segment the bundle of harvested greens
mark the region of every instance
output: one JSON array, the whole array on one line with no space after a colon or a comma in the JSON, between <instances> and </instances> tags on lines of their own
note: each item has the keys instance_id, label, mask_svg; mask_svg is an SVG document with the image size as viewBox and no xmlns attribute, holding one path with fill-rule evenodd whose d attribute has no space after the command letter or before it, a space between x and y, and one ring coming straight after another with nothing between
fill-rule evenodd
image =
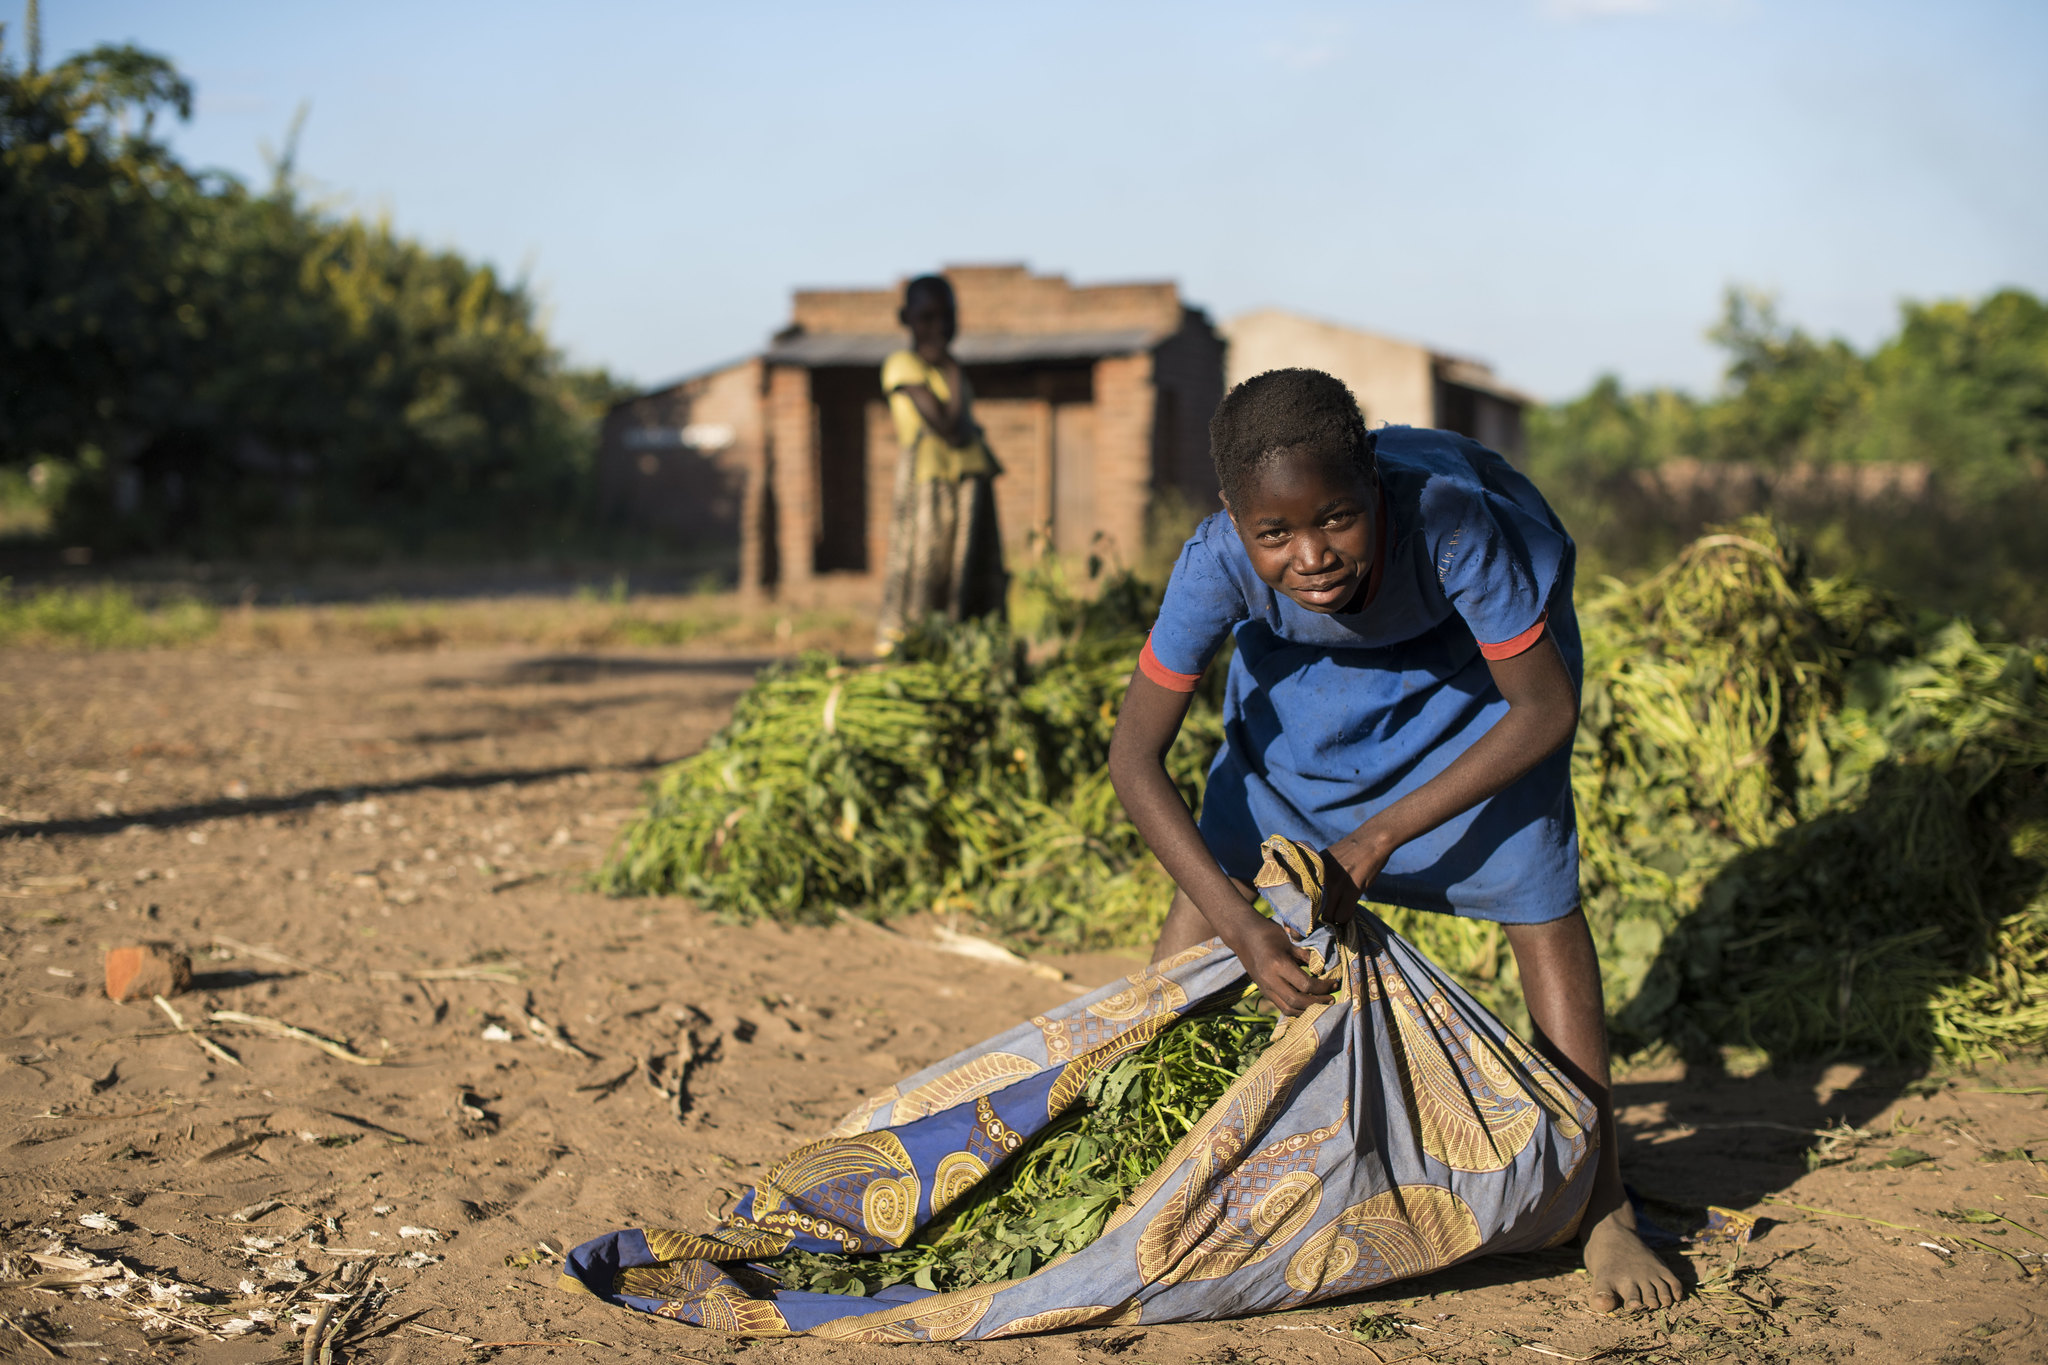
<instances>
[{"instance_id":1,"label":"bundle of harvested greens","mask_svg":"<svg viewBox=\"0 0 2048 1365\"><path fill-rule=\"evenodd\" d=\"M682 892L722 911L790 919L824 919L840 906L882 910L963 908L1000 933L1036 941L1084 945L1135 941L1155 928L1171 890L1122 812L1107 777L1106 758L1115 712L1155 602L1124 576L1087 603L1048 585L1038 594L1037 641L987 622L916 633L885 663L849 667L820 654L766 670L707 749L662 774L647 815L628 828L602 879L613 893ZM1169 767L1185 794L1196 801L1221 728L1212 698L1196 706Z\"/></svg>"},{"instance_id":2,"label":"bundle of harvested greens","mask_svg":"<svg viewBox=\"0 0 2048 1365\"><path fill-rule=\"evenodd\" d=\"M1782 1057L1833 1052L1969 1059L2048 1045L2048 652L1982 640L1964 623L1930 620L1852 580L1816 576L1767 523L1755 520L1695 542L1665 571L1632 587L1612 583L1582 606L1588 678L1573 771L1582 839L1584 905L1600 948L1617 1040L1630 1047L1667 1044L1694 1055L1737 1044ZM922 638L899 662L853 670L816 658L765 677L706 752L670 770L605 874L614 891L685 891L716 907L788 917L846 905L963 908L1000 934L1063 944L1140 941L1154 929L1171 890L1120 811L1103 768L1114 711L1153 604L1125 580L1093 606L1050 593L1038 663L1003 629L970 626ZM1497 925L1378 907L1393 925L1509 1021L1524 1017L1510 953ZM1200 699L1173 759L1175 778L1194 800L1221 731L1213 696Z\"/></svg>"},{"instance_id":3,"label":"bundle of harvested greens","mask_svg":"<svg viewBox=\"0 0 2048 1365\"><path fill-rule=\"evenodd\" d=\"M780 1288L863 1295L903 1282L941 1292L1022 1277L1055 1257L1093 1243L1110 1214L1160 1165L1179 1141L1256 1059L1273 1035L1274 1016L1256 1012L1256 994L1248 993L1233 1008L1190 1014L1095 1075L1075 1109L1041 1132L941 1218L899 1250L865 1256L791 1251L762 1264Z\"/></svg>"},{"instance_id":4,"label":"bundle of harvested greens","mask_svg":"<svg viewBox=\"0 0 2048 1365\"><path fill-rule=\"evenodd\" d=\"M1692 1056L1734 1044L1782 1057L1849 1051L1908 1059L1968 1059L2041 1047L2048 1039L2048 657L2036 647L1982 642L1965 624L1926 619L1852 580L1814 576L1766 522L1753 521L1693 543L1667 570L1635 586L1614 585L1583 608L1588 677L1573 770L1582 840L1584 905L1600 951L1618 1040L1626 1045L1669 1044ZM1386 917L1508 1019L1520 1011L1511 958L1496 927L1389 909Z\"/></svg>"}]
</instances>

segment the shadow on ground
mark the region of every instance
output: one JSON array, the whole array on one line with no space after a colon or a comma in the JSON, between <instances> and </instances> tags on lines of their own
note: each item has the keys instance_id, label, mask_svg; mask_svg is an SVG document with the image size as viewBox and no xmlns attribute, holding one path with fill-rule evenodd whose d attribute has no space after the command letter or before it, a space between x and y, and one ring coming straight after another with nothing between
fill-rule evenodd
<instances>
[{"instance_id":1,"label":"shadow on ground","mask_svg":"<svg viewBox=\"0 0 2048 1365\"><path fill-rule=\"evenodd\" d=\"M129 827L171 828L218 819L301 811L329 803L361 801L367 797L430 790L460 790L490 787L502 784L528 785L599 772L643 772L658 769L676 760L665 756L614 764L578 764L433 773L407 779L317 787L279 795L195 802L111 815L0 823L0 839L61 835L101 835L117 833Z\"/></svg>"}]
</instances>

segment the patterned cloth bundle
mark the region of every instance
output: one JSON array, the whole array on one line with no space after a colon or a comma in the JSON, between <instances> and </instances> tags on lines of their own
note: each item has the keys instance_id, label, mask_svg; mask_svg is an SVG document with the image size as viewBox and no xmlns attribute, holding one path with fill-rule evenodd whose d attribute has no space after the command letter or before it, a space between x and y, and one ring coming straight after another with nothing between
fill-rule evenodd
<instances>
[{"instance_id":1,"label":"patterned cloth bundle","mask_svg":"<svg viewBox=\"0 0 2048 1365\"><path fill-rule=\"evenodd\" d=\"M1047 1013L883 1090L835 1130L779 1160L718 1229L704 1235L657 1229L611 1232L571 1251L562 1285L636 1310L738 1335L808 1335L862 1342L976 1340L1080 1327L1226 1318L1301 1306L1484 1255L1552 1247L1573 1236L1591 1188L1597 1132L1593 1105L1574 1085L1385 925L1364 911L1335 929L1321 922L1322 866L1315 851L1280 837L1267 840L1258 885L1279 920L1301 935L1317 974L1338 973L1340 989L1282 1025L1269 1046L1113 1215L1095 1241L1020 1278L941 1294L897 1284L870 1298L770 1288L743 1267L791 1249L856 1254L898 1248L1081 1099L1091 1077L1190 1013L1242 991L1247 976L1234 955L1215 939Z\"/></svg>"}]
</instances>

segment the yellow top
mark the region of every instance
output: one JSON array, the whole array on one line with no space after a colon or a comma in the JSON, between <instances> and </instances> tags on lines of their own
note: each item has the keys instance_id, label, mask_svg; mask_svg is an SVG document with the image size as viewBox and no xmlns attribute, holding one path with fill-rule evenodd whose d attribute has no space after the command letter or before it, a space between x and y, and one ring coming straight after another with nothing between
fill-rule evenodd
<instances>
[{"instance_id":1,"label":"yellow top","mask_svg":"<svg viewBox=\"0 0 2048 1365\"><path fill-rule=\"evenodd\" d=\"M943 371L927 362L913 350L905 349L889 355L882 366L881 383L888 398L900 446L915 453L914 475L918 480L958 480L977 475L992 475L998 472L994 459L979 434L963 446L954 446L930 430L905 388L922 384L944 405L953 396ZM972 400L972 391L963 372L961 378L969 404Z\"/></svg>"}]
</instances>

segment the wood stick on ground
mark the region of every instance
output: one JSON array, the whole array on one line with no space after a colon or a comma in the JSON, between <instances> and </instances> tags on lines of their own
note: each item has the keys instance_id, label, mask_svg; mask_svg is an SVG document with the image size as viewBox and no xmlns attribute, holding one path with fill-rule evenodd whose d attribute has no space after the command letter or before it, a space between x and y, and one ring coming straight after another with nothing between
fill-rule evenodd
<instances>
[{"instance_id":1,"label":"wood stick on ground","mask_svg":"<svg viewBox=\"0 0 2048 1365\"><path fill-rule=\"evenodd\" d=\"M141 1306L132 1311L146 1320L152 1318L168 1323L177 1328L218 1341L225 1341L227 1338L205 1326L187 1321L154 1306Z\"/></svg>"},{"instance_id":2,"label":"wood stick on ground","mask_svg":"<svg viewBox=\"0 0 2048 1365\"><path fill-rule=\"evenodd\" d=\"M842 907L835 911L837 918L856 930L879 936L895 943L1022 970L1049 980L1066 982L1067 974L1049 964L1032 962L990 941L941 927L935 929L937 940L912 937L856 915Z\"/></svg>"},{"instance_id":3,"label":"wood stick on ground","mask_svg":"<svg viewBox=\"0 0 2048 1365\"><path fill-rule=\"evenodd\" d=\"M577 1093L593 1093L596 1099L603 1099L614 1093L637 1074L639 1068L637 1064L607 1080L577 1087Z\"/></svg>"},{"instance_id":4,"label":"wood stick on ground","mask_svg":"<svg viewBox=\"0 0 2048 1365\"><path fill-rule=\"evenodd\" d=\"M61 1359L61 1355L25 1326L10 1316L0 1316L0 1322L27 1340L46 1356L55 1359Z\"/></svg>"},{"instance_id":5,"label":"wood stick on ground","mask_svg":"<svg viewBox=\"0 0 2048 1365\"><path fill-rule=\"evenodd\" d=\"M2023 1278L2031 1277L2032 1272L2012 1253L1975 1237L1961 1234L1941 1232L1914 1225L1899 1224L1871 1217L1793 1203L1767 1194L1763 1201L1770 1205L1789 1208L1808 1213L1869 1223L1897 1230L1911 1232L1934 1238L1942 1238L1970 1244L1984 1251L2005 1258L2018 1268Z\"/></svg>"},{"instance_id":6,"label":"wood stick on ground","mask_svg":"<svg viewBox=\"0 0 2048 1365\"><path fill-rule=\"evenodd\" d=\"M41 1119L94 1122L105 1122L126 1120L157 1115L170 1111L172 1105L160 1105L148 1109L112 1114L90 1114L63 1112L49 1110L30 1116ZM173 1036L170 1031L162 1036Z\"/></svg>"},{"instance_id":7,"label":"wood stick on ground","mask_svg":"<svg viewBox=\"0 0 2048 1365\"><path fill-rule=\"evenodd\" d=\"M1866 1133L1847 1134L1838 1129L1817 1129L1765 1121L1711 1122L1698 1122L1681 1119L1673 1119L1657 1126L1659 1130L1684 1129L1699 1131L1728 1131L1750 1129L1766 1130L1813 1137L1847 1136L1856 1135L1867 1139L1871 1136Z\"/></svg>"},{"instance_id":8,"label":"wood stick on ground","mask_svg":"<svg viewBox=\"0 0 2048 1365\"><path fill-rule=\"evenodd\" d=\"M533 1012L533 1000L529 992L522 1007L522 1011L530 1032L552 1048L587 1061L599 1060L595 1055L576 1045L559 1026L545 1020Z\"/></svg>"},{"instance_id":9,"label":"wood stick on ground","mask_svg":"<svg viewBox=\"0 0 2048 1365\"><path fill-rule=\"evenodd\" d=\"M169 1017L178 1032L190 1038L210 1057L240 1069L247 1069L236 1055L193 1029L162 994L153 996L154 1003Z\"/></svg>"},{"instance_id":10,"label":"wood stick on ground","mask_svg":"<svg viewBox=\"0 0 2048 1365\"><path fill-rule=\"evenodd\" d=\"M322 1337L333 1312L334 1304L330 1302L321 1304L315 1315L313 1321L307 1331L302 1356L302 1365L315 1365Z\"/></svg>"},{"instance_id":11,"label":"wood stick on ground","mask_svg":"<svg viewBox=\"0 0 2048 1365\"><path fill-rule=\"evenodd\" d=\"M338 982L347 980L342 974L295 958L271 948L254 946L229 938L217 936L211 942L216 946L252 958Z\"/></svg>"},{"instance_id":12,"label":"wood stick on ground","mask_svg":"<svg viewBox=\"0 0 2048 1365\"><path fill-rule=\"evenodd\" d=\"M333 1365L334 1352L341 1341L351 1330L355 1318L370 1302L378 1287L373 1279L359 1286L338 1319L333 1322L320 1351L320 1365ZM346 1284L367 1279L362 1273L367 1267L361 1262L342 1267L342 1278ZM358 1272L352 1280L350 1271Z\"/></svg>"},{"instance_id":13,"label":"wood stick on ground","mask_svg":"<svg viewBox=\"0 0 2048 1365\"><path fill-rule=\"evenodd\" d=\"M242 1024L282 1037L305 1043L342 1060L361 1066L382 1066L383 1059L363 1056L337 1041L273 1018L229 1010L218 1010L208 1015L213 1022Z\"/></svg>"}]
</instances>

